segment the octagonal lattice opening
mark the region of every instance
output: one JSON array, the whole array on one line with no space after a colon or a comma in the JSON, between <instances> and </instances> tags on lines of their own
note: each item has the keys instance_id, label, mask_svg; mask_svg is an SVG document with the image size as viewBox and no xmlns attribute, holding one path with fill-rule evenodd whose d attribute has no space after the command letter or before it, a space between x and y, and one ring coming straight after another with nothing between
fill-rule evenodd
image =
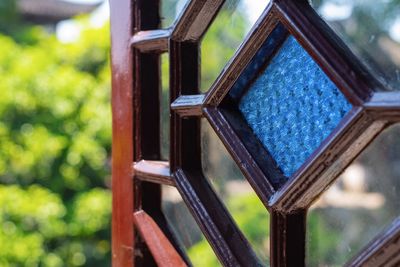
<instances>
[{"instance_id":1,"label":"octagonal lattice opening","mask_svg":"<svg viewBox=\"0 0 400 267\"><path fill-rule=\"evenodd\" d=\"M223 106L233 108L242 120L242 125L246 125L257 139L257 143L265 149L283 175L287 178L293 176L299 169L321 145L339 124L352 107L346 98L328 76L295 38L286 30L282 24L278 24L242 73L223 102ZM252 137L242 135L241 140L247 139ZM256 159L259 155L252 153Z\"/></svg>"}]
</instances>

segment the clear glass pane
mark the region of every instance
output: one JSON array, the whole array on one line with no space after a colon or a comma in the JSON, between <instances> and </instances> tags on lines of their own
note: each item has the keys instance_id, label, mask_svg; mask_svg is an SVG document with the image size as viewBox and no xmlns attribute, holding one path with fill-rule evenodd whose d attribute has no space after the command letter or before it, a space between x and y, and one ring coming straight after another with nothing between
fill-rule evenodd
<instances>
[{"instance_id":1,"label":"clear glass pane","mask_svg":"<svg viewBox=\"0 0 400 267\"><path fill-rule=\"evenodd\" d=\"M216 18L206 33L203 39L201 49L201 91L206 92L218 76L227 62L234 54L236 50L242 42L249 31L266 7L270 1L268 0L226 0Z\"/></svg>"},{"instance_id":2,"label":"clear glass pane","mask_svg":"<svg viewBox=\"0 0 400 267\"><path fill-rule=\"evenodd\" d=\"M211 247L205 238L180 195L176 188L168 186L162 186L162 209L168 222L182 246L185 250L194 267L208 267L221 266Z\"/></svg>"},{"instance_id":3,"label":"clear glass pane","mask_svg":"<svg viewBox=\"0 0 400 267\"><path fill-rule=\"evenodd\" d=\"M183 10L185 6L190 0L161 0L161 20L162 28L167 28L171 26Z\"/></svg>"},{"instance_id":4,"label":"clear glass pane","mask_svg":"<svg viewBox=\"0 0 400 267\"><path fill-rule=\"evenodd\" d=\"M170 131L169 127L170 123L169 116L169 96L170 98L169 91L169 58L167 53L161 54L161 80L162 84L161 88L160 109L161 113L160 116L161 150L161 156L163 160L169 160L169 143Z\"/></svg>"},{"instance_id":5,"label":"clear glass pane","mask_svg":"<svg viewBox=\"0 0 400 267\"><path fill-rule=\"evenodd\" d=\"M376 77L390 90L400 90L400 1L396 0L311 0L310 2L320 15L330 26L344 41L348 45L355 55L359 57ZM377 90L383 90L383 88L377 88Z\"/></svg>"},{"instance_id":6,"label":"clear glass pane","mask_svg":"<svg viewBox=\"0 0 400 267\"><path fill-rule=\"evenodd\" d=\"M392 222L400 214L400 125L396 125L387 129L376 139L367 148L347 169L329 190L325 192L317 202L313 204L309 212L307 225L308 231L308 249L307 266L341 266L357 253Z\"/></svg>"},{"instance_id":7,"label":"clear glass pane","mask_svg":"<svg viewBox=\"0 0 400 267\"><path fill-rule=\"evenodd\" d=\"M209 180L214 189L251 245L255 252L262 262L268 265L269 260L269 216L268 212L255 193L235 163L226 150L224 146L207 121L203 119L201 124L202 128L202 157L203 171L205 175Z\"/></svg>"}]
</instances>

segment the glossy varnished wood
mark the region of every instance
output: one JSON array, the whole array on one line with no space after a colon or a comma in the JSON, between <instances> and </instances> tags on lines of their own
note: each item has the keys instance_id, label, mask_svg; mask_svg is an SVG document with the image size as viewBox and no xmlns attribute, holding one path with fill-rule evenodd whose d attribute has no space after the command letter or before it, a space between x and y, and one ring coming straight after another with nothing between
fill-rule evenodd
<instances>
[{"instance_id":1,"label":"glossy varnished wood","mask_svg":"<svg viewBox=\"0 0 400 267\"><path fill-rule=\"evenodd\" d=\"M174 186L174 182L170 174L169 161L154 161L142 160L133 164L133 174L135 178L143 181L167 185Z\"/></svg>"},{"instance_id":2,"label":"glossy varnished wood","mask_svg":"<svg viewBox=\"0 0 400 267\"><path fill-rule=\"evenodd\" d=\"M378 92L374 93L370 100L364 104L364 106L369 114L376 120L385 120L394 123L400 122L400 91L394 91L392 92Z\"/></svg>"},{"instance_id":3,"label":"glossy varnished wood","mask_svg":"<svg viewBox=\"0 0 400 267\"><path fill-rule=\"evenodd\" d=\"M134 16L133 9L131 1L113 1L110 9L111 15L111 35L112 49L111 53L112 71L112 117L113 129L112 152L112 186L113 190L112 209L112 266L116 267L127 266L133 266L134 242L134 233L131 220L127 214L132 214L133 210L133 186L131 166L134 158L133 143L133 112L132 108L133 104L133 82L132 78L133 70L132 60L126 60L132 58L132 52L129 48L134 25L131 20Z\"/></svg>"},{"instance_id":4,"label":"glossy varnished wood","mask_svg":"<svg viewBox=\"0 0 400 267\"><path fill-rule=\"evenodd\" d=\"M145 211L139 210L141 211L136 211L133 215L134 224L138 230L140 234L145 241L156 262L158 267L186 267L187 265L181 257L174 247L169 241L157 224Z\"/></svg>"},{"instance_id":5,"label":"glossy varnished wood","mask_svg":"<svg viewBox=\"0 0 400 267\"><path fill-rule=\"evenodd\" d=\"M195 95L199 93L199 65L200 61L199 54L200 48L198 43L186 42L177 42L170 39L170 104L174 103L181 95ZM184 119L180 117L178 113L172 111L170 123L170 160L171 172L173 172L180 166L185 166L198 169L201 165L200 148L200 125L198 120L194 119Z\"/></svg>"},{"instance_id":6,"label":"glossy varnished wood","mask_svg":"<svg viewBox=\"0 0 400 267\"><path fill-rule=\"evenodd\" d=\"M204 96L205 95L202 94L198 95L182 95L177 98L171 105L171 109L179 115L179 116L184 117L196 116L197 117L202 116L202 107L204 100Z\"/></svg>"},{"instance_id":7,"label":"glossy varnished wood","mask_svg":"<svg viewBox=\"0 0 400 267\"><path fill-rule=\"evenodd\" d=\"M189 1L184 11L178 19L174 27L171 38L176 41L181 42L198 42L201 38L211 23L220 8L225 1L226 0L193 0Z\"/></svg>"},{"instance_id":8,"label":"glossy varnished wood","mask_svg":"<svg viewBox=\"0 0 400 267\"><path fill-rule=\"evenodd\" d=\"M134 112L133 124L134 128L134 162L138 162L142 160L153 160L157 161L161 159L160 146L160 89L161 85L160 68L160 55L157 53L144 53L138 49L133 49L134 80L134 84L133 88L134 98L133 108ZM140 182L135 179L134 188L134 210L143 210L152 216L161 213L161 188L160 184ZM139 32L158 30L160 26L161 22L159 14L160 4L159 0L136 0L134 5L135 19L135 32L133 36ZM147 245L140 236L135 238L135 267L149 267L157 265ZM129 48L134 48L130 44Z\"/></svg>"},{"instance_id":9,"label":"glossy varnished wood","mask_svg":"<svg viewBox=\"0 0 400 267\"><path fill-rule=\"evenodd\" d=\"M136 49L143 53L150 53L148 52L157 53L168 52L168 39L170 35L170 29L159 29L161 30L156 30L140 31L133 35L131 41L131 45Z\"/></svg>"}]
</instances>

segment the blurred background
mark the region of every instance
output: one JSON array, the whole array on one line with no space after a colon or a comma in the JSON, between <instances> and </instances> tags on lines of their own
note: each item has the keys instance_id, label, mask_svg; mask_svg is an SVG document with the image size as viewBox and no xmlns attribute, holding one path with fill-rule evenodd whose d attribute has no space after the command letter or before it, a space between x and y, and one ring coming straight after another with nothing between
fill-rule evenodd
<instances>
[{"instance_id":1,"label":"blurred background","mask_svg":"<svg viewBox=\"0 0 400 267\"><path fill-rule=\"evenodd\" d=\"M110 216L111 212L110 173L111 124L108 15L101 10L106 10L107 3L83 1L67 2L51 0L0 0L0 184L0 266L110 266Z\"/></svg>"},{"instance_id":2,"label":"blurred background","mask_svg":"<svg viewBox=\"0 0 400 267\"><path fill-rule=\"evenodd\" d=\"M110 183L111 131L108 3L103 1L20 0L0 0L0 255L0 266L110 266L110 234L111 202ZM354 255L397 216L400 203L400 126L393 126L387 130L363 152L332 187L311 208L307 224L307 265L312 266L340 266ZM312 4L320 15L389 90L400 90L400 0L375 1L369 0L312 0ZM203 171L260 258L266 263L269 257L269 215L207 122L202 121ZM202 42L201 91L206 92L243 40L269 1L241 0L227 0ZM218 262L176 190L168 187L163 187L163 209L194 266L217 266ZM163 157L168 160L168 81L168 54L161 57L162 71L162 103L161 107L162 145ZM188 0L164 0L161 5L162 27L170 27Z\"/></svg>"}]
</instances>

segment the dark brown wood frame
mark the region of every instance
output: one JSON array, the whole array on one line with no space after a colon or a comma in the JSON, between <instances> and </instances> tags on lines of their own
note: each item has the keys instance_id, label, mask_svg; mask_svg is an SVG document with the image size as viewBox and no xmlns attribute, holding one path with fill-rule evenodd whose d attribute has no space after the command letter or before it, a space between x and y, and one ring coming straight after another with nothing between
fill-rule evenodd
<instances>
[{"instance_id":1,"label":"dark brown wood frame","mask_svg":"<svg viewBox=\"0 0 400 267\"><path fill-rule=\"evenodd\" d=\"M305 266L305 234L307 209L335 180L338 176L365 147L387 126L400 121L400 92L374 92L385 89L363 67L342 42L318 16L306 1L275 0L268 6L230 62L212 86L206 95L199 94L199 55L201 39L223 4L224 0L191 0L171 29L160 29L159 0L111 0L113 143L113 201L112 252L113 266L179 266L190 265L185 254L176 241L161 211L161 184L176 186L219 259L224 266L257 266L261 265L248 243L203 175L201 165L200 132L200 118L205 117L214 129L270 213L271 266ZM284 183L282 175L268 159L265 152L255 154L254 147L259 150L259 145L249 144L238 129L241 122L237 115L231 110L226 96L238 77L278 23L283 25L300 43L338 87L353 106L352 110L298 171ZM390 228L367 246L359 255L349 262L347 266L383 266L399 264L400 238L400 224L396 220ZM158 109L160 101L160 56L164 52L169 52L170 59L171 137L169 162L161 161L160 148L160 114Z\"/></svg>"}]
</instances>

